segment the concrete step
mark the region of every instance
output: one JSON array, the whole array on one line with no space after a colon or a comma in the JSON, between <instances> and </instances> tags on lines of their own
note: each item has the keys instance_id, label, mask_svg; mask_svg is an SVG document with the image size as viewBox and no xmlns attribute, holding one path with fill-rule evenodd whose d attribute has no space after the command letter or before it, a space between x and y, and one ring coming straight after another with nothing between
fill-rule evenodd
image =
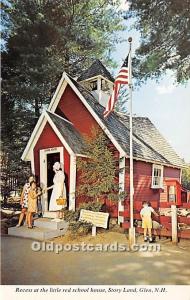
<instances>
[{"instance_id":1,"label":"concrete step","mask_svg":"<svg viewBox=\"0 0 190 300\"><path fill-rule=\"evenodd\" d=\"M52 212L54 211L50 212L52 211L47 211L43 213L43 217L46 218L56 218L56 212Z\"/></svg>"},{"instance_id":2,"label":"concrete step","mask_svg":"<svg viewBox=\"0 0 190 300\"><path fill-rule=\"evenodd\" d=\"M50 239L64 235L67 230L67 228L61 229L63 230L58 229L54 230L47 228L43 228L35 227L32 229L28 229L28 227L24 226L20 226L22 227L12 227L8 228L8 234L14 236L20 237L29 238L37 240L45 240Z\"/></svg>"},{"instance_id":3,"label":"concrete step","mask_svg":"<svg viewBox=\"0 0 190 300\"><path fill-rule=\"evenodd\" d=\"M61 220L58 222L53 221L53 219L45 218L39 218L35 220L34 221L34 226L41 228L46 228L54 230L61 229L67 229L68 225L67 221Z\"/></svg>"}]
</instances>

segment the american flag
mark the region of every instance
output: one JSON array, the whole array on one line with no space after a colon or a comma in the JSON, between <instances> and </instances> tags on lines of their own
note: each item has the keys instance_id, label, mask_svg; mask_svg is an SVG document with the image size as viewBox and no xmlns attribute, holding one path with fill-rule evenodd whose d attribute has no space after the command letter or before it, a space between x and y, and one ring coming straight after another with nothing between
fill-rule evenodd
<instances>
[{"instance_id":1,"label":"american flag","mask_svg":"<svg viewBox=\"0 0 190 300\"><path fill-rule=\"evenodd\" d=\"M113 110L115 105L116 101L117 102L121 85L122 84L128 84L129 70L128 65L128 61L129 55L128 55L125 60L115 80L112 94L109 99L105 110L103 114L105 119Z\"/></svg>"}]
</instances>

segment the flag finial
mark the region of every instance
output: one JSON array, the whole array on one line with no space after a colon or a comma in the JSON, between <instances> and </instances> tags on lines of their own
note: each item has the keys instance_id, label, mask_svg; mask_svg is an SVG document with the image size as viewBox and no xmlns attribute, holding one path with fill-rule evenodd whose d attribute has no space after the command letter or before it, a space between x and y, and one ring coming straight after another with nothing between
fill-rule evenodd
<instances>
[{"instance_id":1,"label":"flag finial","mask_svg":"<svg viewBox=\"0 0 190 300\"><path fill-rule=\"evenodd\" d=\"M129 43L133 42L132 41L132 37L129 37L128 40Z\"/></svg>"}]
</instances>

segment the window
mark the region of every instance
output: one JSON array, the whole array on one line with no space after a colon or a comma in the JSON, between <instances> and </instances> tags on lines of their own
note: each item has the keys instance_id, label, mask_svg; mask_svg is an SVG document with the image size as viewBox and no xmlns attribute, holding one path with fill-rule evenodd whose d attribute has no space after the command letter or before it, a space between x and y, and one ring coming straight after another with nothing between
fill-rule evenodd
<instances>
[{"instance_id":1,"label":"window","mask_svg":"<svg viewBox=\"0 0 190 300\"><path fill-rule=\"evenodd\" d=\"M97 90L97 80L92 81L90 82L90 86L92 91Z\"/></svg>"},{"instance_id":2,"label":"window","mask_svg":"<svg viewBox=\"0 0 190 300\"><path fill-rule=\"evenodd\" d=\"M101 90L104 91L110 91L109 85L107 81L103 79L101 81Z\"/></svg>"},{"instance_id":3,"label":"window","mask_svg":"<svg viewBox=\"0 0 190 300\"><path fill-rule=\"evenodd\" d=\"M163 188L163 166L159 165L153 165L152 172L152 188Z\"/></svg>"},{"instance_id":4,"label":"window","mask_svg":"<svg viewBox=\"0 0 190 300\"><path fill-rule=\"evenodd\" d=\"M169 187L168 185L168 201L171 202L176 202L176 187L174 185L170 185Z\"/></svg>"}]
</instances>

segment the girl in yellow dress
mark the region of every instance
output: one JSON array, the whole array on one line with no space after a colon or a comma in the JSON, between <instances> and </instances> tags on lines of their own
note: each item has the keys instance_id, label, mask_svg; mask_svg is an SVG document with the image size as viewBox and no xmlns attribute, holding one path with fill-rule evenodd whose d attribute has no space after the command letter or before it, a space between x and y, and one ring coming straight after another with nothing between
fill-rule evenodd
<instances>
[{"instance_id":1,"label":"girl in yellow dress","mask_svg":"<svg viewBox=\"0 0 190 300\"><path fill-rule=\"evenodd\" d=\"M32 227L33 219L33 214L37 212L37 197L41 195L41 192L37 192L37 188L35 180L30 183L30 189L28 193L28 216L27 214L28 220L28 228L34 228Z\"/></svg>"}]
</instances>

